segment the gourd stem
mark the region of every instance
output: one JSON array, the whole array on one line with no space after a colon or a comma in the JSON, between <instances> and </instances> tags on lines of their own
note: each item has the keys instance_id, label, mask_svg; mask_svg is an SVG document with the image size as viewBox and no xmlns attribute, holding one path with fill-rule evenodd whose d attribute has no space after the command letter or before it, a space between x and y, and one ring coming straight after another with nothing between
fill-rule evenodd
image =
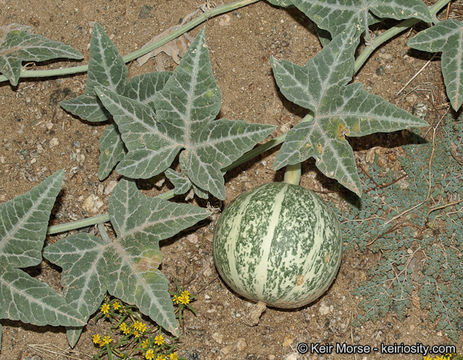
<instances>
[{"instance_id":1,"label":"gourd stem","mask_svg":"<svg viewBox=\"0 0 463 360\"><path fill-rule=\"evenodd\" d=\"M293 164L287 165L284 176L284 182L290 184L299 185L301 176L301 163L295 163L297 164ZM301 122L305 122L312 121L314 117L312 112L309 112L301 121Z\"/></svg>"},{"instance_id":2,"label":"gourd stem","mask_svg":"<svg viewBox=\"0 0 463 360\"><path fill-rule=\"evenodd\" d=\"M284 176L284 182L286 183L295 185L299 185L301 176L301 163L296 163L298 164L288 165L286 168Z\"/></svg>"},{"instance_id":3,"label":"gourd stem","mask_svg":"<svg viewBox=\"0 0 463 360\"><path fill-rule=\"evenodd\" d=\"M204 12L189 22L180 27L175 31L156 42L133 52L123 57L123 60L127 63L160 47L194 28L205 21L216 16L248 5L259 1L261 0L241 0L233 3L227 4L213 8ZM53 77L88 72L88 65L80 65L82 66L77 66L59 69L39 70L26 70L22 69L20 73L20 78L32 78ZM5 76L0 75L0 83L8 80Z\"/></svg>"},{"instance_id":4,"label":"gourd stem","mask_svg":"<svg viewBox=\"0 0 463 360\"><path fill-rule=\"evenodd\" d=\"M373 52L381 45L390 39L402 32L413 26L422 20L412 18L414 19L407 19L401 22L395 26L389 29L377 37L367 46L364 49L357 58L354 64L354 74L358 72L363 65ZM432 16L435 17L439 10L450 2L452 0L441 0L429 8L429 10Z\"/></svg>"}]
</instances>

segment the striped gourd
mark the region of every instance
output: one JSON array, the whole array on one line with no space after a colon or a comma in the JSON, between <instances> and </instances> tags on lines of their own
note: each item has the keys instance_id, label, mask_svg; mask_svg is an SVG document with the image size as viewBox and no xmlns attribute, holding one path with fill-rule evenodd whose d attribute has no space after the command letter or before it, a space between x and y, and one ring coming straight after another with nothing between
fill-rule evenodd
<instances>
[{"instance_id":1,"label":"striped gourd","mask_svg":"<svg viewBox=\"0 0 463 360\"><path fill-rule=\"evenodd\" d=\"M296 308L307 304L315 300L325 292L335 278L341 261L342 243L338 221L329 207L313 192L300 186L284 183L268 183L260 186L239 196L225 208L216 225L213 248L215 264L223 280L237 293L248 299L263 302L269 306L280 308Z\"/></svg>"}]
</instances>

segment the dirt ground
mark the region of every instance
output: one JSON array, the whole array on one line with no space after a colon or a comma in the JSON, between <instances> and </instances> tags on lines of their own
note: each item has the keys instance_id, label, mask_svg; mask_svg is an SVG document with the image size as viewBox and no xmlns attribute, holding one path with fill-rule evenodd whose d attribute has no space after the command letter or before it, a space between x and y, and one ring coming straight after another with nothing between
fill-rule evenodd
<instances>
[{"instance_id":1,"label":"dirt ground","mask_svg":"<svg viewBox=\"0 0 463 360\"><path fill-rule=\"evenodd\" d=\"M211 258L213 221L168 241L162 246L163 258L162 271L173 285L176 281L198 297L194 304L198 315L186 314L178 354L189 360L228 359L329 359L334 358L367 359L418 359L418 356L391 356L376 354L368 356L297 355L297 343L337 343L372 345L402 343L453 344L444 334L435 330L426 313L414 306L402 322L392 315L374 323L367 323L359 327L352 326L359 300L351 295L351 290L366 278L367 269L376 262L375 256L348 251L344 253L341 269L334 284L320 300L298 311L267 310L257 327L249 327L244 320L252 304L230 292L218 277ZM67 171L64 186L51 223L56 224L95 215L82 204L91 195L96 195L103 204L98 213L107 212L108 189L117 178L115 173L102 183L97 178L99 152L98 142L104 126L92 125L73 117L58 106L59 101L82 94L85 86L86 74L53 79L21 80L17 89L1 82L0 90L0 203L29 190L58 169ZM192 37L205 25L213 70L222 94L221 117L278 125L275 135L281 134L299 121L303 111L285 100L278 92L271 73L270 57L283 58L302 65L321 49L310 23L303 14L294 9L285 10L260 2L210 20L191 32ZM204 4L199 0L142 0L82 0L78 2L63 0L0 0L0 25L15 23L33 26L34 32L73 46L84 54L87 63L91 30L94 22L100 23L123 55L138 49L156 35L177 23ZM435 124L449 109L444 91L438 55L399 95L395 95L429 59L428 55L413 53L405 45L413 30L394 39L374 53L356 78L372 93L380 95L408 112L424 109L428 121ZM91 319L76 347L71 352L67 344L64 328L37 327L3 319L3 344L0 360L90 359L96 352L90 337L105 325ZM272 163L277 151L271 151L227 175L227 203L242 192L263 183L282 179L282 173L272 171ZM362 160L370 147L377 146L379 155L397 152L393 136L372 137L356 153L357 160ZM176 64L165 54L139 67L136 62L129 64L129 77L156 70L157 65L172 70ZM324 190L326 180L309 161L304 164L302 185L313 190ZM44 262L37 276L59 290L59 271ZM463 20L463 1L455 1L451 8L450 17ZM163 187L146 190L145 194L154 195L167 189ZM71 66L71 62L53 62L45 67ZM336 194L321 194L328 200L339 201ZM61 236L50 236L48 242L56 242Z\"/></svg>"}]
</instances>

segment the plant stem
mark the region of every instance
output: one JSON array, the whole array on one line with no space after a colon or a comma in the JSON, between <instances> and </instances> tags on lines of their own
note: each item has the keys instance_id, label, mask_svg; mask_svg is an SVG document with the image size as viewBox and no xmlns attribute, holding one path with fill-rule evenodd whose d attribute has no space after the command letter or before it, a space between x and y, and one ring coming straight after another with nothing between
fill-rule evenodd
<instances>
[{"instance_id":1,"label":"plant stem","mask_svg":"<svg viewBox=\"0 0 463 360\"><path fill-rule=\"evenodd\" d=\"M301 176L301 163L291 165L287 165L286 168L284 175L284 182L290 184L299 185Z\"/></svg>"},{"instance_id":2,"label":"plant stem","mask_svg":"<svg viewBox=\"0 0 463 360\"><path fill-rule=\"evenodd\" d=\"M381 45L390 39L402 32L413 26L422 20L416 19L406 19L378 36L367 46L364 49L361 53L357 58L354 65L354 73L357 73L366 61L375 50ZM429 9L431 15L435 17L437 13L440 9L448 4L452 0L439 0L436 4L432 5Z\"/></svg>"},{"instance_id":3,"label":"plant stem","mask_svg":"<svg viewBox=\"0 0 463 360\"><path fill-rule=\"evenodd\" d=\"M52 235L50 234L55 234L72 230L86 227L106 222L110 220L108 213L99 215L88 218L78 220L67 223L60 224L49 227L47 234Z\"/></svg>"},{"instance_id":4,"label":"plant stem","mask_svg":"<svg viewBox=\"0 0 463 360\"><path fill-rule=\"evenodd\" d=\"M259 1L261 0L241 0L231 3L216 7L206 11L167 36L160 40L154 43L133 52L123 57L124 61L127 63L158 48L194 28L205 21L216 16L248 5ZM20 78L32 78L53 77L88 72L88 65L83 65L66 68L45 70L21 70ZM8 80L5 76L0 75L0 83Z\"/></svg>"},{"instance_id":5,"label":"plant stem","mask_svg":"<svg viewBox=\"0 0 463 360\"><path fill-rule=\"evenodd\" d=\"M284 176L284 182L287 183L291 184L298 185L300 184L301 172L301 163L296 163L298 164L291 164L286 166L286 168ZM302 122L312 121L314 117L313 113L309 112L301 121Z\"/></svg>"}]
</instances>

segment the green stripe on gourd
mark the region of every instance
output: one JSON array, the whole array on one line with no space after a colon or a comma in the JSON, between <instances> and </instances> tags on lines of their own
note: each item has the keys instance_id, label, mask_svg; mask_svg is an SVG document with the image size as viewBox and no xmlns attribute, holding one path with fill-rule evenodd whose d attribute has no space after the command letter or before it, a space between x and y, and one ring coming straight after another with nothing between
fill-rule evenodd
<instances>
[{"instance_id":1,"label":"green stripe on gourd","mask_svg":"<svg viewBox=\"0 0 463 360\"><path fill-rule=\"evenodd\" d=\"M270 306L281 308L296 308L307 304L315 300L325 292L336 276L342 256L342 243L338 221L329 207L313 192L300 186L283 183L270 183L258 187L239 196L227 206L217 222L214 237L214 260L220 276L234 291L248 299L263 302Z\"/></svg>"}]
</instances>

